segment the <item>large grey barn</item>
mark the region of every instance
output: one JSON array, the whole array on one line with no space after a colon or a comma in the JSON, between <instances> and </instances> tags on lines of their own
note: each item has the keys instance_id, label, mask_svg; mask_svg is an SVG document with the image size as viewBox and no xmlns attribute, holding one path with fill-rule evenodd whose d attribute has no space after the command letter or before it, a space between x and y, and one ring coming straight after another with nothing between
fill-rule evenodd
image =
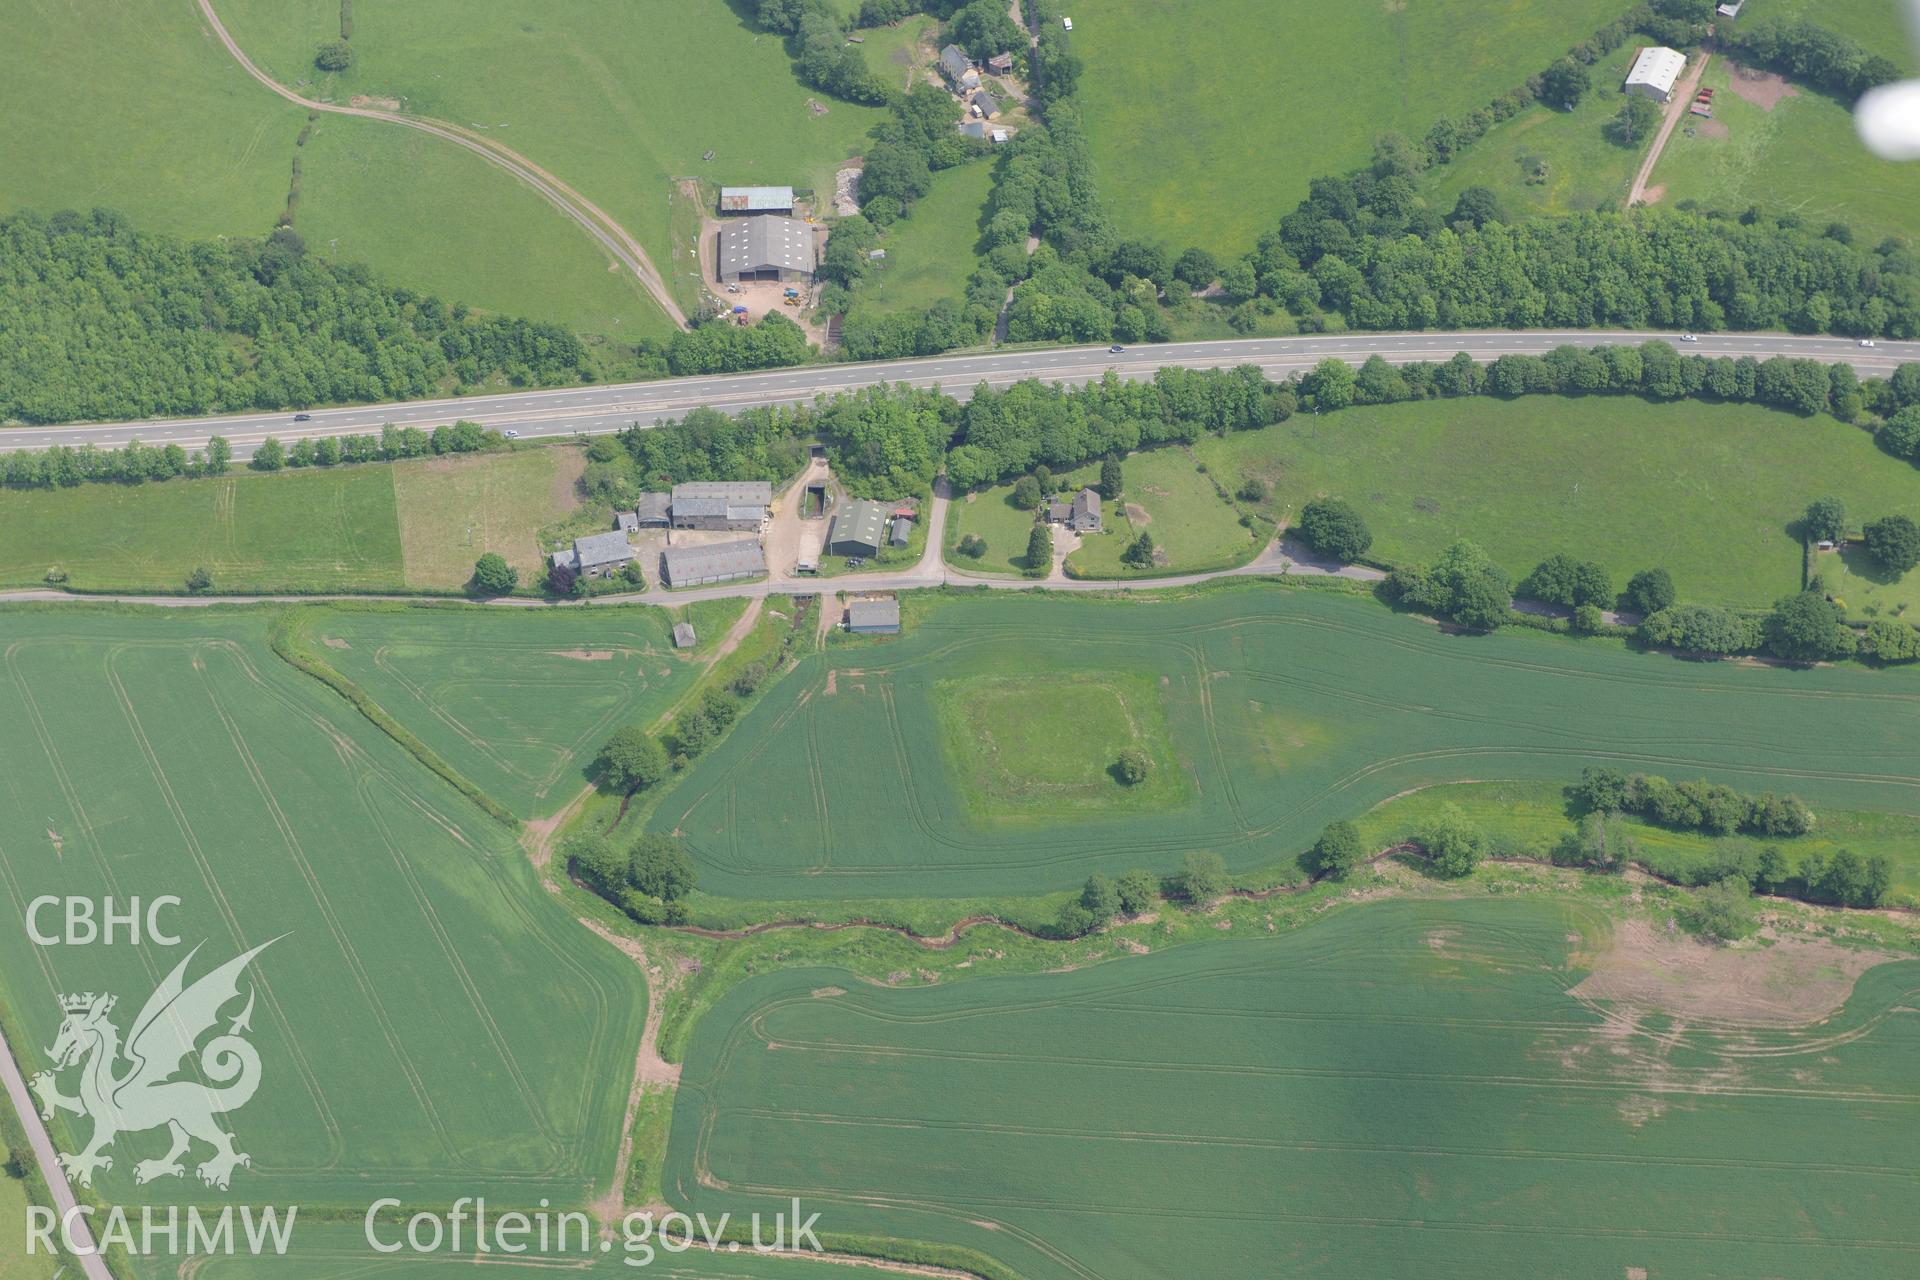
<instances>
[{"instance_id":1,"label":"large grey barn","mask_svg":"<svg viewBox=\"0 0 1920 1280\"><path fill-rule=\"evenodd\" d=\"M753 216L724 223L718 234L718 277L722 284L759 281L800 282L812 280L816 265L814 229L805 222L782 216Z\"/></svg>"},{"instance_id":2,"label":"large grey barn","mask_svg":"<svg viewBox=\"0 0 1920 1280\"><path fill-rule=\"evenodd\" d=\"M663 582L671 588L711 584L764 574L767 570L763 551L759 543L752 541L739 541L730 543L669 548L662 553L661 574Z\"/></svg>"},{"instance_id":3,"label":"large grey barn","mask_svg":"<svg viewBox=\"0 0 1920 1280\"><path fill-rule=\"evenodd\" d=\"M758 531L765 522L772 499L771 482L691 482L674 486L670 497L671 527L683 529Z\"/></svg>"},{"instance_id":4,"label":"large grey barn","mask_svg":"<svg viewBox=\"0 0 1920 1280\"><path fill-rule=\"evenodd\" d=\"M885 544L890 512L879 503L869 500L854 500L835 513L830 524L825 549L828 554L855 557L875 557Z\"/></svg>"}]
</instances>

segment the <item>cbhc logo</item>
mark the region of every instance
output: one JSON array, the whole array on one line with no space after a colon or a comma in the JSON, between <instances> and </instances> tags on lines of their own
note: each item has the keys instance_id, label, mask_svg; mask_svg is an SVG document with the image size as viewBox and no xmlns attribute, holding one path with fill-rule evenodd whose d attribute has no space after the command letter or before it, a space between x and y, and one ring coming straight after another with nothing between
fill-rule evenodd
<instances>
[{"instance_id":1,"label":"cbhc logo","mask_svg":"<svg viewBox=\"0 0 1920 1280\"><path fill-rule=\"evenodd\" d=\"M161 911L182 905L179 897L167 895L145 901L136 896L121 904L113 897L96 900L84 897L37 896L29 905L26 918L28 935L35 944L43 946L85 946L100 943L112 946L117 940L137 945L144 939L161 946L179 945L181 937L166 930L161 923ZM48 933L42 926L42 916L51 914L54 928L64 923L64 932Z\"/></svg>"}]
</instances>

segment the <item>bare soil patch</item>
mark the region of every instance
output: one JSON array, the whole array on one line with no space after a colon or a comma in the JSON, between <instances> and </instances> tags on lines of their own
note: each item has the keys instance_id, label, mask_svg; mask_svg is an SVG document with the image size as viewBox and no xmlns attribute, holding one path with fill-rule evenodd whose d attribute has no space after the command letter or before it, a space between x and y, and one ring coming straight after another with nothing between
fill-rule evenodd
<instances>
[{"instance_id":1,"label":"bare soil patch","mask_svg":"<svg viewBox=\"0 0 1920 1280\"><path fill-rule=\"evenodd\" d=\"M1799 90L1777 73L1736 65L1730 80L1730 88L1736 95L1770 113L1782 100L1799 95Z\"/></svg>"},{"instance_id":2,"label":"bare soil patch","mask_svg":"<svg viewBox=\"0 0 1920 1280\"><path fill-rule=\"evenodd\" d=\"M390 111L401 111L404 105L398 98L366 95L353 95L349 100L349 105L356 108L373 107Z\"/></svg>"},{"instance_id":3,"label":"bare soil patch","mask_svg":"<svg viewBox=\"0 0 1920 1280\"><path fill-rule=\"evenodd\" d=\"M323 637L322 642L327 648L338 650L346 650L351 648L350 643L343 638L337 637Z\"/></svg>"},{"instance_id":4,"label":"bare soil patch","mask_svg":"<svg viewBox=\"0 0 1920 1280\"><path fill-rule=\"evenodd\" d=\"M1826 1019L1842 1007L1863 972L1897 957L1878 952L1841 947L1828 941L1785 936L1767 938L1768 945L1711 946L1679 932L1664 932L1646 920L1632 919L1618 924L1604 952L1589 958L1592 973L1570 992L1575 998L1642 1008L1705 1021L1799 1025Z\"/></svg>"},{"instance_id":5,"label":"bare soil patch","mask_svg":"<svg viewBox=\"0 0 1920 1280\"><path fill-rule=\"evenodd\" d=\"M1646 189L1640 202L1647 205L1657 204L1663 197L1666 190L1665 184L1657 184Z\"/></svg>"},{"instance_id":6,"label":"bare soil patch","mask_svg":"<svg viewBox=\"0 0 1920 1280\"><path fill-rule=\"evenodd\" d=\"M1695 127L1697 132L1700 136L1712 139L1724 139L1730 136L1730 131L1725 122L1712 119L1702 119Z\"/></svg>"},{"instance_id":7,"label":"bare soil patch","mask_svg":"<svg viewBox=\"0 0 1920 1280\"><path fill-rule=\"evenodd\" d=\"M590 662L609 661L616 655L610 650L588 650L581 647L569 650L557 651L549 651L552 656L575 661Z\"/></svg>"},{"instance_id":8,"label":"bare soil patch","mask_svg":"<svg viewBox=\"0 0 1920 1280\"><path fill-rule=\"evenodd\" d=\"M1128 522L1137 528L1143 528L1151 523L1151 516L1145 509L1136 504L1126 503L1124 507L1124 515Z\"/></svg>"}]
</instances>

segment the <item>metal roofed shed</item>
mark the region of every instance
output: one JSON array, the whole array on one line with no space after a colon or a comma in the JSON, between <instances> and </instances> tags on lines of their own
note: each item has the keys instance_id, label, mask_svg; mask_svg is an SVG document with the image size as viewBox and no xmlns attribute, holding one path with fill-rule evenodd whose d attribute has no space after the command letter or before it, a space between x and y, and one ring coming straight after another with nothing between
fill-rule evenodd
<instances>
[{"instance_id":1,"label":"metal roofed shed","mask_svg":"<svg viewBox=\"0 0 1920 1280\"><path fill-rule=\"evenodd\" d=\"M794 282L811 280L816 267L815 234L810 224L787 217L768 215L738 219L724 224L719 231L718 279L723 283L762 281Z\"/></svg>"},{"instance_id":2,"label":"metal roofed shed","mask_svg":"<svg viewBox=\"0 0 1920 1280\"><path fill-rule=\"evenodd\" d=\"M847 625L850 632L857 634L898 634L901 629L901 613L898 599L878 599L874 600L855 600L849 604L847 612Z\"/></svg>"},{"instance_id":3,"label":"metal roofed shed","mask_svg":"<svg viewBox=\"0 0 1920 1280\"><path fill-rule=\"evenodd\" d=\"M719 212L723 215L774 213L790 215L795 206L794 189L790 186L747 186L743 187L722 187L719 201Z\"/></svg>"},{"instance_id":4,"label":"metal roofed shed","mask_svg":"<svg viewBox=\"0 0 1920 1280\"><path fill-rule=\"evenodd\" d=\"M764 554L759 542L740 541L729 543L668 548L661 555L662 580L671 588L711 584L764 574L767 570Z\"/></svg>"},{"instance_id":5,"label":"metal roofed shed","mask_svg":"<svg viewBox=\"0 0 1920 1280\"><path fill-rule=\"evenodd\" d=\"M772 483L763 481L724 482L691 482L675 486L670 497L671 524L673 528L757 531L765 522L772 499Z\"/></svg>"},{"instance_id":6,"label":"metal roofed shed","mask_svg":"<svg viewBox=\"0 0 1920 1280\"><path fill-rule=\"evenodd\" d=\"M977 120L964 121L959 126L959 131L966 137L982 140L986 140L988 136L986 124Z\"/></svg>"},{"instance_id":7,"label":"metal roofed shed","mask_svg":"<svg viewBox=\"0 0 1920 1280\"><path fill-rule=\"evenodd\" d=\"M896 515L891 522L889 540L889 544L894 547L906 547L910 543L913 525L913 520L908 516Z\"/></svg>"},{"instance_id":8,"label":"metal roofed shed","mask_svg":"<svg viewBox=\"0 0 1920 1280\"><path fill-rule=\"evenodd\" d=\"M697 643L697 636L694 628L689 622L679 622L672 627L672 641L675 649L685 649L694 647Z\"/></svg>"},{"instance_id":9,"label":"metal roofed shed","mask_svg":"<svg viewBox=\"0 0 1920 1280\"><path fill-rule=\"evenodd\" d=\"M833 517L829 527L826 549L828 554L852 557L874 557L885 544L890 511L881 504L870 500L856 500L841 508Z\"/></svg>"},{"instance_id":10,"label":"metal roofed shed","mask_svg":"<svg viewBox=\"0 0 1920 1280\"><path fill-rule=\"evenodd\" d=\"M1624 85L1624 91L1665 103L1671 99L1674 88L1686 65L1686 59L1684 55L1670 48L1655 46L1641 49L1634 59Z\"/></svg>"},{"instance_id":11,"label":"metal roofed shed","mask_svg":"<svg viewBox=\"0 0 1920 1280\"><path fill-rule=\"evenodd\" d=\"M670 523L671 499L670 494L657 492L647 492L639 495L636 510L637 523L640 527L647 528L667 527Z\"/></svg>"}]
</instances>

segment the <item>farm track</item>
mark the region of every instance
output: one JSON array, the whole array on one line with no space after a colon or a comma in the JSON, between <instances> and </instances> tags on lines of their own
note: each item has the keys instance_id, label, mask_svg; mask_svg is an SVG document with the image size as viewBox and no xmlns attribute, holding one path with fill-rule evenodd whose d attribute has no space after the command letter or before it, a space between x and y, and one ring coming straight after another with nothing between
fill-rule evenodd
<instances>
[{"instance_id":1,"label":"farm track","mask_svg":"<svg viewBox=\"0 0 1920 1280\"><path fill-rule=\"evenodd\" d=\"M423 132L470 152L522 182L589 234L620 264L630 272L679 329L690 325L644 248L618 222L566 182L514 150L470 130L442 121L368 107L343 106L309 99L284 86L257 66L229 33L209 0L197 0L198 7L216 38L252 78L282 98L307 110L388 122Z\"/></svg>"}]
</instances>

